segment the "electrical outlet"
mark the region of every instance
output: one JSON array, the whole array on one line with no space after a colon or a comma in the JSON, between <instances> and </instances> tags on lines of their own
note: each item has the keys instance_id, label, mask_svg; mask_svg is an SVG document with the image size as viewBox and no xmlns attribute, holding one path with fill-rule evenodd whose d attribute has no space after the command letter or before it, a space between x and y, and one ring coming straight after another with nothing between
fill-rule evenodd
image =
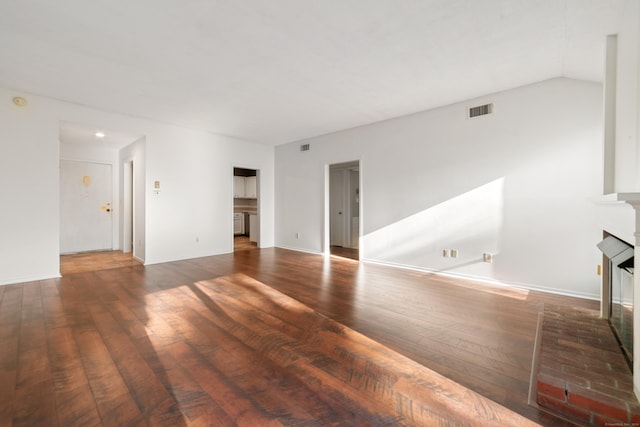
<instances>
[{"instance_id":1,"label":"electrical outlet","mask_svg":"<svg viewBox=\"0 0 640 427\"><path fill-rule=\"evenodd\" d=\"M450 251L447 249L446 249L442 251L442 256L446 258L446 257L450 257Z\"/></svg>"},{"instance_id":2,"label":"electrical outlet","mask_svg":"<svg viewBox=\"0 0 640 427\"><path fill-rule=\"evenodd\" d=\"M298 239L300 238L300 233L295 233L295 238Z\"/></svg>"},{"instance_id":3,"label":"electrical outlet","mask_svg":"<svg viewBox=\"0 0 640 427\"><path fill-rule=\"evenodd\" d=\"M458 250L456 249L451 249L450 252L452 258L457 258L458 256Z\"/></svg>"},{"instance_id":4,"label":"electrical outlet","mask_svg":"<svg viewBox=\"0 0 640 427\"><path fill-rule=\"evenodd\" d=\"M493 255L490 253L483 253L483 262L490 263L492 263L493 259Z\"/></svg>"}]
</instances>

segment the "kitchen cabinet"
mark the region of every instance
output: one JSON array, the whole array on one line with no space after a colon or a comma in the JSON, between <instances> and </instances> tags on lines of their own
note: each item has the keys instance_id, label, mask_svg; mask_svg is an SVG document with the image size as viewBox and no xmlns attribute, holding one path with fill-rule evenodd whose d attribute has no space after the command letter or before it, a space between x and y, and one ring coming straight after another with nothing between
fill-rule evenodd
<instances>
[{"instance_id":1,"label":"kitchen cabinet","mask_svg":"<svg viewBox=\"0 0 640 427\"><path fill-rule=\"evenodd\" d=\"M257 198L257 177L255 176L250 176L245 178L245 197L248 198Z\"/></svg>"},{"instance_id":2,"label":"kitchen cabinet","mask_svg":"<svg viewBox=\"0 0 640 427\"><path fill-rule=\"evenodd\" d=\"M244 198L245 196L245 177L239 176L234 176L233 179L234 198Z\"/></svg>"},{"instance_id":3,"label":"kitchen cabinet","mask_svg":"<svg viewBox=\"0 0 640 427\"><path fill-rule=\"evenodd\" d=\"M233 223L234 231L234 235L240 234L244 234L244 214L242 213L234 213Z\"/></svg>"},{"instance_id":4,"label":"kitchen cabinet","mask_svg":"<svg viewBox=\"0 0 640 427\"><path fill-rule=\"evenodd\" d=\"M240 176L234 176L234 198L248 198L253 199L257 198L257 180L255 176L246 177Z\"/></svg>"}]
</instances>

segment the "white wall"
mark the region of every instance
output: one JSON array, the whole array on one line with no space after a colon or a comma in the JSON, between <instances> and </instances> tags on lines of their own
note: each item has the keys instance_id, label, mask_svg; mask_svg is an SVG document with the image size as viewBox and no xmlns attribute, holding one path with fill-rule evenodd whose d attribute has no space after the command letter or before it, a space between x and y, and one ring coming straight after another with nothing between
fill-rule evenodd
<instances>
[{"instance_id":1,"label":"white wall","mask_svg":"<svg viewBox=\"0 0 640 427\"><path fill-rule=\"evenodd\" d=\"M575 295L598 297L599 291L596 269L600 255L595 246L602 234L596 223L596 209L592 200L602 191L602 85L566 79L555 79L450 106L282 146L276 147L276 245L313 252L322 251L325 174L325 165L359 159L361 163L363 216L362 258L368 260L483 278ZM491 116L475 119L466 119L466 107L493 101L495 113ZM442 258L442 249L458 249L459 259ZM494 262L490 264L481 261L483 251L494 253ZM300 143L310 143L311 151L299 152Z\"/></svg>"},{"instance_id":2,"label":"white wall","mask_svg":"<svg viewBox=\"0 0 640 427\"><path fill-rule=\"evenodd\" d=\"M233 166L244 165L260 170L260 213L261 247L273 246L273 167L274 161L273 148L213 135L175 128L163 130L163 135L147 134L147 187L152 188L154 181L160 181L160 194L156 196L150 194L147 200L147 233L146 264L229 252L233 251L233 230L232 226L233 200Z\"/></svg>"},{"instance_id":3,"label":"white wall","mask_svg":"<svg viewBox=\"0 0 640 427\"><path fill-rule=\"evenodd\" d=\"M13 105L11 99L15 94L0 89L0 284L12 283L58 276L59 272L59 162L58 119L50 113L49 103L32 102L26 107L20 108Z\"/></svg>"},{"instance_id":4,"label":"white wall","mask_svg":"<svg viewBox=\"0 0 640 427\"><path fill-rule=\"evenodd\" d=\"M232 251L232 164L248 164L261 171L261 247L273 246L274 236L273 171L274 155L272 147L185 129L147 120L100 111L43 97L0 88L0 195L2 202L0 213L0 284L13 283L59 276L59 157L58 126L60 121L94 125L128 134L145 135L144 183L143 198L145 202L144 257L146 264L202 256ZM28 99L28 106L21 108L12 105L11 98L19 95ZM155 180L161 181L162 193L154 198L152 185Z\"/></svg>"}]
</instances>

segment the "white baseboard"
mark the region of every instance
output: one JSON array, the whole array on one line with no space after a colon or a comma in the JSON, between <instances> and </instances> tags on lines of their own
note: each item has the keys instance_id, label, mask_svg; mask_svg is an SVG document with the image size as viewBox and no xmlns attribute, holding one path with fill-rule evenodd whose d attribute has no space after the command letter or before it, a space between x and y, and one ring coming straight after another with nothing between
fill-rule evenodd
<instances>
[{"instance_id":1,"label":"white baseboard","mask_svg":"<svg viewBox=\"0 0 640 427\"><path fill-rule=\"evenodd\" d=\"M0 280L0 286L15 284L19 284L37 281L43 280L56 279L62 277L59 272L48 274L29 276L23 276L10 279Z\"/></svg>"},{"instance_id":2,"label":"white baseboard","mask_svg":"<svg viewBox=\"0 0 640 427\"><path fill-rule=\"evenodd\" d=\"M453 273L446 271L408 265L378 260L374 259L365 258L360 260L362 262L422 272L463 280L484 283L491 285L505 287L543 292L572 297L600 301L600 294L594 294L568 291L564 289L552 288L523 283L507 282L479 276L457 273ZM299 248L283 246L276 246L277 248L318 255L326 255L322 252L314 251Z\"/></svg>"},{"instance_id":3,"label":"white baseboard","mask_svg":"<svg viewBox=\"0 0 640 427\"><path fill-rule=\"evenodd\" d=\"M313 251L311 250L298 248L285 246L274 246L274 247L293 251L305 253L317 255L324 255L324 253L320 251Z\"/></svg>"},{"instance_id":4,"label":"white baseboard","mask_svg":"<svg viewBox=\"0 0 640 427\"><path fill-rule=\"evenodd\" d=\"M507 282L484 277L458 273L453 273L445 271L420 267L370 259L363 259L362 262L387 266L434 274L445 277L484 283L491 285L543 292L559 295L599 301L600 295L578 292L574 292L563 289L545 287L536 285L523 283Z\"/></svg>"}]
</instances>

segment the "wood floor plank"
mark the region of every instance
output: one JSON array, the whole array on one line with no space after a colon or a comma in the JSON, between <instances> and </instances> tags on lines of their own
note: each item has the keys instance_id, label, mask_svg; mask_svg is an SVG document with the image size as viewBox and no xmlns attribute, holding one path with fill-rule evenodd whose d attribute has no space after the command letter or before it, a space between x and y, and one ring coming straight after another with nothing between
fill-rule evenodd
<instances>
[{"instance_id":1,"label":"wood floor plank","mask_svg":"<svg viewBox=\"0 0 640 427\"><path fill-rule=\"evenodd\" d=\"M186 345L181 342L170 346L169 351L174 359L198 372L196 379L200 387L208 393L224 411L232 422L238 425L261 425L278 427L283 425L279 420L271 418L256 410L252 402L239 390L219 371Z\"/></svg>"},{"instance_id":2,"label":"wood floor plank","mask_svg":"<svg viewBox=\"0 0 640 427\"><path fill-rule=\"evenodd\" d=\"M41 283L41 289L46 329L46 339L49 355L57 415L61 426L96 426L101 425L101 420L80 356L73 334L73 330L69 325L74 323L68 319L57 291L57 287L51 283Z\"/></svg>"},{"instance_id":3,"label":"wood floor plank","mask_svg":"<svg viewBox=\"0 0 640 427\"><path fill-rule=\"evenodd\" d=\"M13 420L13 426L49 425L54 426L58 425L53 388L53 384L46 340L46 335L42 307L42 301L39 284L35 281L24 285L21 316L20 339L16 391L16 405Z\"/></svg>"},{"instance_id":4,"label":"wood floor plank","mask_svg":"<svg viewBox=\"0 0 640 427\"><path fill-rule=\"evenodd\" d=\"M209 394L200 387L196 379L199 373L185 369L179 362L173 358L166 347L156 347L147 342L138 341L138 348L147 349L143 356L171 396L178 404L179 409L184 418L184 423L190 425L197 420L202 423L231 425L232 421L228 416L212 398Z\"/></svg>"},{"instance_id":5,"label":"wood floor plank","mask_svg":"<svg viewBox=\"0 0 640 427\"><path fill-rule=\"evenodd\" d=\"M102 322L120 326L110 327L111 333L125 332L135 346L136 350L167 391L178 404L180 412L185 419L175 420L175 425L185 424L192 425L233 425L232 421L210 397L210 396L199 387L196 381L190 373L184 369L162 347L176 340L167 341L149 334L143 321L149 318L145 315L141 316L142 320L137 316L126 306L119 301L112 301L104 305L113 319L103 316ZM167 323L168 327L173 331L173 324ZM166 314L171 315L175 312L175 308ZM153 335L153 327L149 332ZM157 298L155 295L148 298ZM138 308L138 303L133 306Z\"/></svg>"},{"instance_id":6,"label":"wood floor plank","mask_svg":"<svg viewBox=\"0 0 640 427\"><path fill-rule=\"evenodd\" d=\"M78 346L85 371L99 412L104 425L132 426L141 426L148 425L123 379L98 331L86 328L74 332L74 338Z\"/></svg>"},{"instance_id":7,"label":"wood floor plank","mask_svg":"<svg viewBox=\"0 0 640 427\"><path fill-rule=\"evenodd\" d=\"M135 401L143 416L153 425L176 426L185 425L182 415L177 408L177 401L169 394L153 371L139 353L136 344L126 333L111 314L100 304L90 304L88 308L99 332L112 359Z\"/></svg>"},{"instance_id":8,"label":"wood floor plank","mask_svg":"<svg viewBox=\"0 0 640 427\"><path fill-rule=\"evenodd\" d=\"M253 350L240 340L229 334L226 329L211 321L200 305L194 310L185 310L177 321L198 328L182 327L188 340L198 351L205 360L222 373L225 378L230 375L230 381L251 399L252 405L258 407L263 411L295 425L313 425L319 421L328 425L332 419L354 420L354 414L342 408L332 407L323 402L323 397L311 392L305 385L284 370ZM184 304L198 304L197 299L187 299ZM251 381L237 381L240 377L251 378ZM208 341L215 341L215 347L208 346ZM279 389L277 394L271 393L274 388Z\"/></svg>"},{"instance_id":9,"label":"wood floor plank","mask_svg":"<svg viewBox=\"0 0 640 427\"><path fill-rule=\"evenodd\" d=\"M23 286L13 285L3 287L2 299L0 303L0 422L0 426L11 426L16 404L16 390L18 366L18 356L22 302Z\"/></svg>"}]
</instances>

